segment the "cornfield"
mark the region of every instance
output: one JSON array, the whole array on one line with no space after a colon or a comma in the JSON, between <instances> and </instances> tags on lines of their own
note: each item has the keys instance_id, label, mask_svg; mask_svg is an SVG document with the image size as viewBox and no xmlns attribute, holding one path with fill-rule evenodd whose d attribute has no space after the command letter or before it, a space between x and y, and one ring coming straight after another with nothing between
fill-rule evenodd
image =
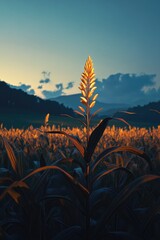
<instances>
[{"instance_id":1,"label":"cornfield","mask_svg":"<svg viewBox=\"0 0 160 240\"><path fill-rule=\"evenodd\" d=\"M27 130L19 129L12 129L14 128L8 130L4 128L0 129L0 136L4 138L9 142L13 149L16 156L17 157L23 156L23 161L27 164L31 163L34 165L35 161L38 166L40 155L44 157L46 162L53 164L57 159L68 157L79 156L79 154L70 140L65 136L57 134L51 134L43 135L42 132L47 129L47 131L58 131L55 126L48 126L47 128L43 126L39 127L41 131L30 126ZM94 152L94 157L98 156L101 152L107 148L119 146L130 146L135 147L145 152L150 158L152 162L155 166L159 163L160 159L160 126L157 128L153 128L155 127L149 129L132 127L128 128L117 128L115 126L111 127L106 127L103 136L99 142ZM85 141L84 136L85 128L79 129L81 128L62 128L61 130L77 138L82 140L82 144L85 145ZM1 144L0 166L3 167L4 163L9 165L8 157L6 153L5 149L2 143ZM109 159L112 158L116 160L120 157L120 153L113 156L109 156ZM129 158L132 158L136 156L130 155ZM155 167L155 171L159 169ZM125 153L122 157L125 158Z\"/></svg>"},{"instance_id":2,"label":"cornfield","mask_svg":"<svg viewBox=\"0 0 160 240\"><path fill-rule=\"evenodd\" d=\"M160 240L160 127L147 129L131 127L119 128L107 126L111 118L105 118L96 127L91 128L90 124L92 119L99 111L91 114L90 109L94 107L98 94L94 94L95 88L95 76L92 61L90 56L86 62L80 85L82 95L79 110L74 110L79 117L83 128L65 128L57 129L53 126L49 126L49 113L45 117L44 125L37 129L31 126L27 129L8 129L1 127L0 132L0 239L48 240L77 239L93 240L114 239L129 239ZM116 119L121 121L126 122L122 119Z\"/></svg>"}]
</instances>

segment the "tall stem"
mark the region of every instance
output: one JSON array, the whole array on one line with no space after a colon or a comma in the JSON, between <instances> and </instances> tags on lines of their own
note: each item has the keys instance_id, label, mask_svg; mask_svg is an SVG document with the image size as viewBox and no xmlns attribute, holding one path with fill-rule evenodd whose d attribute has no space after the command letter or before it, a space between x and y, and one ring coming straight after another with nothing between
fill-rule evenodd
<instances>
[{"instance_id":1,"label":"tall stem","mask_svg":"<svg viewBox=\"0 0 160 240\"><path fill-rule=\"evenodd\" d=\"M86 100L87 98L86 112L86 127L87 125L86 130L86 134L87 144L88 146L90 131L90 102L88 94L89 96L89 81L87 84L87 95Z\"/></svg>"},{"instance_id":2,"label":"tall stem","mask_svg":"<svg viewBox=\"0 0 160 240\"><path fill-rule=\"evenodd\" d=\"M90 133L90 109L95 105L95 101L97 97L98 94L97 94L93 96L93 94L96 88L94 85L95 85L95 77L93 65L91 58L89 56L85 64L84 69L84 73L83 71L79 89L81 90L82 96L80 97L81 99L81 103L85 106L85 110L82 106L78 106L81 111L80 115L84 116L86 121L85 125L86 127L86 150L89 143ZM85 239L88 240L89 240L90 236L90 204L89 199L90 201L91 184L90 177L91 179L90 172L90 160L89 162L86 158L86 173L85 171L86 182L89 194L88 195L86 199L86 234Z\"/></svg>"},{"instance_id":3,"label":"tall stem","mask_svg":"<svg viewBox=\"0 0 160 240\"><path fill-rule=\"evenodd\" d=\"M90 162L86 162L86 180L87 186L89 193L86 200L86 240L89 240L90 230L90 205L89 201L90 195ZM87 86L87 95L86 99L87 97L86 113L86 126L87 124L86 130L87 146L88 146L90 131L90 102L88 94L89 96L89 88L90 86L88 81Z\"/></svg>"}]
</instances>

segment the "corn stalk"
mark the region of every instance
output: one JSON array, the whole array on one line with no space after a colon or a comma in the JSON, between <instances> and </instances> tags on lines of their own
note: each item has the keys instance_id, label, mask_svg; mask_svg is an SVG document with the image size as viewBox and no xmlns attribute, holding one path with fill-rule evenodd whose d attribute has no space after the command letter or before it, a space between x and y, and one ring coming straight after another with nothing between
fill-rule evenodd
<instances>
[{"instance_id":1,"label":"corn stalk","mask_svg":"<svg viewBox=\"0 0 160 240\"><path fill-rule=\"evenodd\" d=\"M91 58L90 55L86 61L84 68L84 71L81 76L81 81L79 89L81 90L82 95L80 98L83 105L83 107L81 106L79 106L80 111L81 111L79 115L83 116L85 120L86 132L86 142L87 144L86 149L87 147L89 142L90 134L90 130L91 112L91 108L93 108L96 102L97 101L95 101L98 95L99 94L96 94L93 96L94 91L96 90L95 81L95 75L93 65L93 63ZM84 159L86 160L86 174L85 172L87 186L89 194L86 200L86 239L89 239L90 218L90 207L89 200L91 188L90 183L90 162L88 159ZM78 113L80 112L75 111Z\"/></svg>"}]
</instances>

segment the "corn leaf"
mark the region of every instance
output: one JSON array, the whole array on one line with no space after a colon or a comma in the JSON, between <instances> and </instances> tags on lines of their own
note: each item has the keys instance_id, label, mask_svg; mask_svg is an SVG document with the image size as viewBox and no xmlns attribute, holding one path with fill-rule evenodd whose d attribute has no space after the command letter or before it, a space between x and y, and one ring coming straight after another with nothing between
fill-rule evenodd
<instances>
[{"instance_id":1,"label":"corn leaf","mask_svg":"<svg viewBox=\"0 0 160 240\"><path fill-rule=\"evenodd\" d=\"M146 153L145 155L145 152L130 146L123 146L121 147L112 147L105 150L98 156L92 165L92 171L96 170L95 169L103 159L105 157L109 155L110 154L118 152L129 152L138 156L142 158L147 161L148 164L150 168L151 171L152 169L152 164L150 159Z\"/></svg>"},{"instance_id":2,"label":"corn leaf","mask_svg":"<svg viewBox=\"0 0 160 240\"><path fill-rule=\"evenodd\" d=\"M127 121L122 118L114 118L112 119L120 121L124 123L130 127L131 126Z\"/></svg>"},{"instance_id":3,"label":"corn leaf","mask_svg":"<svg viewBox=\"0 0 160 240\"><path fill-rule=\"evenodd\" d=\"M94 117L101 111L102 111L103 108L100 108L97 110L92 114L91 115L90 120Z\"/></svg>"},{"instance_id":4,"label":"corn leaf","mask_svg":"<svg viewBox=\"0 0 160 240\"><path fill-rule=\"evenodd\" d=\"M135 112L123 111L118 111L124 113L131 115L136 114Z\"/></svg>"},{"instance_id":5,"label":"corn leaf","mask_svg":"<svg viewBox=\"0 0 160 240\"><path fill-rule=\"evenodd\" d=\"M152 175L147 175L138 178L133 181L121 190L113 200L110 205L109 205L107 210L103 216L102 217L97 224L96 228L95 229L95 235L97 235L97 233L103 231L104 229L104 227L108 222L112 216L125 202L131 195L134 191L136 191L139 187L145 183L150 182L157 179L160 179L160 176Z\"/></svg>"},{"instance_id":6,"label":"corn leaf","mask_svg":"<svg viewBox=\"0 0 160 240\"><path fill-rule=\"evenodd\" d=\"M84 158L86 162L90 162L92 155L93 154L96 147L99 141L102 136L105 129L108 123L112 118L105 118L105 119L101 121L97 127L95 128L91 134L86 150Z\"/></svg>"},{"instance_id":7,"label":"corn leaf","mask_svg":"<svg viewBox=\"0 0 160 240\"><path fill-rule=\"evenodd\" d=\"M160 114L160 111L159 111L155 109L150 109L150 111L153 111L159 114Z\"/></svg>"},{"instance_id":8,"label":"corn leaf","mask_svg":"<svg viewBox=\"0 0 160 240\"><path fill-rule=\"evenodd\" d=\"M109 170L103 171L103 172L98 174L93 178L92 183L93 185L95 181L99 180L105 176L116 171L124 171L126 173L133 179L134 177L133 173L128 169L123 167L116 167L114 168Z\"/></svg>"},{"instance_id":9,"label":"corn leaf","mask_svg":"<svg viewBox=\"0 0 160 240\"><path fill-rule=\"evenodd\" d=\"M92 215L94 214L94 210L100 209L97 207L103 207L104 200L105 201L107 205L115 195L116 193L112 188L106 187L101 187L101 188L94 190L90 195L89 202L90 200L90 214Z\"/></svg>"},{"instance_id":10,"label":"corn leaf","mask_svg":"<svg viewBox=\"0 0 160 240\"><path fill-rule=\"evenodd\" d=\"M80 183L72 176L66 171L61 168L57 166L44 166L46 167L42 167L35 170L30 173L21 180L24 181L31 177L32 176L40 172L45 171L51 169L60 171L65 177L66 175L66 180L67 178L70 182L79 187L79 189L81 189L84 193L88 195L88 191L87 188Z\"/></svg>"},{"instance_id":11,"label":"corn leaf","mask_svg":"<svg viewBox=\"0 0 160 240\"><path fill-rule=\"evenodd\" d=\"M29 188L27 184L21 180L20 181L16 181L14 182L4 190L0 196L0 200L2 200L6 195L7 194L8 194L13 198L16 203L17 203L19 202L20 194L15 191L14 188L18 187Z\"/></svg>"},{"instance_id":12,"label":"corn leaf","mask_svg":"<svg viewBox=\"0 0 160 240\"><path fill-rule=\"evenodd\" d=\"M86 123L83 121L77 118L71 116L67 114L61 114L61 115L75 120L76 121L80 121L78 122L82 123L82 125L86 126ZM85 117L84 114L83 117Z\"/></svg>"},{"instance_id":13,"label":"corn leaf","mask_svg":"<svg viewBox=\"0 0 160 240\"><path fill-rule=\"evenodd\" d=\"M16 157L12 148L5 137L1 138L3 139L3 141L6 151L12 167L15 173L16 172L17 174L17 161Z\"/></svg>"}]
</instances>

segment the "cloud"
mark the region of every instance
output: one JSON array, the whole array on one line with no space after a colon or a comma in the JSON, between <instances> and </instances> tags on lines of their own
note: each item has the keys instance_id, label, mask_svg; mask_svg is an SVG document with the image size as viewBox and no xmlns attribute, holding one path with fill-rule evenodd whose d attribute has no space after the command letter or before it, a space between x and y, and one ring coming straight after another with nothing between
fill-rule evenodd
<instances>
[{"instance_id":1,"label":"cloud","mask_svg":"<svg viewBox=\"0 0 160 240\"><path fill-rule=\"evenodd\" d=\"M64 83L62 83L54 85L56 86L57 90L63 90L64 89L63 84Z\"/></svg>"},{"instance_id":2,"label":"cloud","mask_svg":"<svg viewBox=\"0 0 160 240\"><path fill-rule=\"evenodd\" d=\"M41 84L46 84L52 81L48 78L45 79L43 79L38 82Z\"/></svg>"},{"instance_id":3,"label":"cloud","mask_svg":"<svg viewBox=\"0 0 160 240\"><path fill-rule=\"evenodd\" d=\"M64 89L69 89L73 88L74 84L74 82L70 82L66 85L68 86Z\"/></svg>"},{"instance_id":4,"label":"cloud","mask_svg":"<svg viewBox=\"0 0 160 240\"><path fill-rule=\"evenodd\" d=\"M60 96L64 94L63 89L64 91L63 83L60 83L55 85L56 89L57 90L52 91L48 90L43 90L42 93L46 99L54 98Z\"/></svg>"},{"instance_id":5,"label":"cloud","mask_svg":"<svg viewBox=\"0 0 160 240\"><path fill-rule=\"evenodd\" d=\"M38 89L42 89L43 87L44 86L40 85L36 88Z\"/></svg>"},{"instance_id":6,"label":"cloud","mask_svg":"<svg viewBox=\"0 0 160 240\"><path fill-rule=\"evenodd\" d=\"M111 75L107 78L102 80L103 81L96 80L97 91L99 94L99 100L103 102L110 103L125 103L133 105L138 104L145 104L151 101L156 101L158 100L158 96L160 96L160 88L156 90L155 85L155 79L156 75L154 74L139 74L141 75L133 74L128 74L130 73L124 74L119 73Z\"/></svg>"},{"instance_id":7,"label":"cloud","mask_svg":"<svg viewBox=\"0 0 160 240\"><path fill-rule=\"evenodd\" d=\"M63 83L59 83L55 85L56 90L52 91L47 90L43 90L42 93L46 99L54 98L65 94L64 91L66 89L71 89L73 87L74 83L75 82L69 82L68 81L67 86L68 87L64 88Z\"/></svg>"},{"instance_id":8,"label":"cloud","mask_svg":"<svg viewBox=\"0 0 160 240\"><path fill-rule=\"evenodd\" d=\"M31 85L28 85L20 83L20 85L18 86L8 84L10 87L18 90L21 90L31 95L34 95L35 93L34 89L31 89Z\"/></svg>"}]
</instances>

